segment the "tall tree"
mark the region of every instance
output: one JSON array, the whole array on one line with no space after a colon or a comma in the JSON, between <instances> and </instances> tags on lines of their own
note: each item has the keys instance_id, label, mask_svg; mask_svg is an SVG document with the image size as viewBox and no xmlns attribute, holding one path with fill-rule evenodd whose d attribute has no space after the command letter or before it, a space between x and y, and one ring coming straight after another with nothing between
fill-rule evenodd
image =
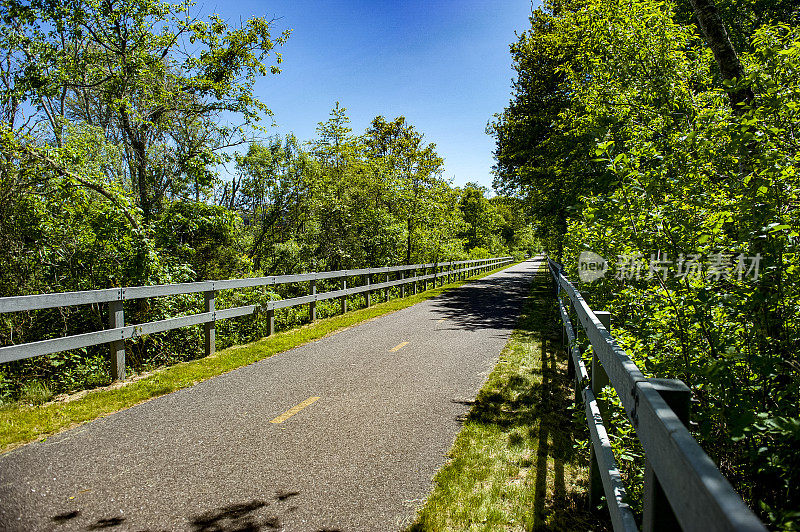
<instances>
[{"instance_id":1,"label":"tall tree","mask_svg":"<svg viewBox=\"0 0 800 532\"><path fill-rule=\"evenodd\" d=\"M437 196L441 190L443 182L441 177L443 160L436 152L436 146L432 143L425 144L424 136L420 133L401 116L389 122L382 116L378 116L372 122L365 135L368 154L380 163L380 167L394 183L397 194L393 199L392 207L397 215L405 219L406 231L405 262L410 265L415 251L415 237L421 227L435 218L438 200L445 199Z\"/></svg>"},{"instance_id":2,"label":"tall tree","mask_svg":"<svg viewBox=\"0 0 800 532\"><path fill-rule=\"evenodd\" d=\"M122 146L126 163L125 179L134 190L146 225L156 216L165 198L181 196L191 189L199 200L199 188L210 185L214 164L226 157L225 148L242 143L270 110L252 94L256 77L279 72L280 55L275 55L275 64L268 64L275 47L286 41L287 31L273 39L270 20L252 17L240 27L232 27L215 14L206 21L190 16L191 2L172 3L150 0L82 0L70 3L5 0L2 5L1 34L6 46L5 81L0 101L12 116L4 124L13 130L15 115L27 108L35 109L34 122L48 126L46 138L21 140L22 144L45 143L55 149L49 160L58 162L68 121L80 121L100 128L109 142ZM230 117L238 117L242 122L231 125ZM30 151L34 156L47 150ZM28 127L27 133L38 131Z\"/></svg>"}]
</instances>

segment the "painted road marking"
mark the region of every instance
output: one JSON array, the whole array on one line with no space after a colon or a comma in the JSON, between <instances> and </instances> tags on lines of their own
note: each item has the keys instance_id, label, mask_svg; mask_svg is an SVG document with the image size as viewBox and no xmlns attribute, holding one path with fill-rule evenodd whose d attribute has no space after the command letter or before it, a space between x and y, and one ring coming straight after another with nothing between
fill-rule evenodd
<instances>
[{"instance_id":1,"label":"painted road marking","mask_svg":"<svg viewBox=\"0 0 800 532\"><path fill-rule=\"evenodd\" d=\"M271 420L270 423L281 423L317 401L321 397L310 397L297 405L291 408L279 416Z\"/></svg>"},{"instance_id":2,"label":"painted road marking","mask_svg":"<svg viewBox=\"0 0 800 532\"><path fill-rule=\"evenodd\" d=\"M398 351L408 344L409 342L406 341L399 344L390 350L390 352L396 352Z\"/></svg>"},{"instance_id":3,"label":"painted road marking","mask_svg":"<svg viewBox=\"0 0 800 532\"><path fill-rule=\"evenodd\" d=\"M439 320L438 319L437 323L442 323L442 322L447 320L447 318L443 318Z\"/></svg>"}]
</instances>

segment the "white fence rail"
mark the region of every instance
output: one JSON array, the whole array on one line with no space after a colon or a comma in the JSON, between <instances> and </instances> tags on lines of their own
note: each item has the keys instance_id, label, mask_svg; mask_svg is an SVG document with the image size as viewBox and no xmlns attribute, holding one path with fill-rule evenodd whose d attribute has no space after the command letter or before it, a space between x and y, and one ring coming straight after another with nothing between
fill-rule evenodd
<instances>
[{"instance_id":1,"label":"white fence rail","mask_svg":"<svg viewBox=\"0 0 800 532\"><path fill-rule=\"evenodd\" d=\"M406 285L411 284L415 294L419 283L433 281L434 285L448 278L463 277L482 271L487 271L511 262L511 256L486 259L321 272L164 285L140 286L84 291L6 297L0 298L0 313L21 312L90 304L108 304L108 329L27 343L0 347L0 363L23 359L102 344L111 344L112 376L119 381L125 379L125 348L124 341L144 335L203 324L205 328L205 353L210 356L215 350L215 321L248 315L260 310L266 310L270 334L274 334L274 310L309 304L311 319L316 319L316 302L340 297L342 304L342 313L347 311L347 296L366 292L367 306L371 304L370 296L373 291L399 286L404 297ZM191 315L138 324L125 324L123 302L138 299L189 294L204 293L204 312ZM310 294L288 299L268 301L266 305L249 305L220 310L215 309L216 294L220 291L254 287L282 285L309 281ZM341 279L341 289L317 293L316 282L325 279ZM347 279L356 276L366 279L364 285L347 288ZM385 281L373 283L373 276L385 276Z\"/></svg>"},{"instance_id":2,"label":"white fence rail","mask_svg":"<svg viewBox=\"0 0 800 532\"><path fill-rule=\"evenodd\" d=\"M596 397L608 383L616 391L645 451L646 465L644 484L643 531L767 531L764 526L748 507L691 435L686 426L689 417L690 389L679 380L646 378L609 333L610 313L592 311L580 293L563 274L561 265L547 259L554 282L569 353L570 374L575 380L577 404L584 403L591 441L591 478L590 497L593 504L599 503L601 495L605 495L615 531L638 530L634 516L626 501L626 493L609 442L604 422L605 408ZM576 315L592 347L593 357L590 372L583 361L570 314ZM565 302L560 295L562 290L567 297Z\"/></svg>"}]
</instances>

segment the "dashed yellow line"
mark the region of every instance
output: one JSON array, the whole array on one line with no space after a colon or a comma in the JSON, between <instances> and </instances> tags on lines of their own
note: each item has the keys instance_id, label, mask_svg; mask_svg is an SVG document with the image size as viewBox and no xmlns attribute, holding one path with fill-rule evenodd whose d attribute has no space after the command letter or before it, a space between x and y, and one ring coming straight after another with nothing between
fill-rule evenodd
<instances>
[{"instance_id":1,"label":"dashed yellow line","mask_svg":"<svg viewBox=\"0 0 800 532\"><path fill-rule=\"evenodd\" d=\"M321 397L309 397L309 398L296 405L277 417L271 420L270 423L281 423L299 412L310 405L317 401Z\"/></svg>"},{"instance_id":2,"label":"dashed yellow line","mask_svg":"<svg viewBox=\"0 0 800 532\"><path fill-rule=\"evenodd\" d=\"M399 344L390 350L390 352L396 352L406 346L409 342L406 341Z\"/></svg>"}]
</instances>

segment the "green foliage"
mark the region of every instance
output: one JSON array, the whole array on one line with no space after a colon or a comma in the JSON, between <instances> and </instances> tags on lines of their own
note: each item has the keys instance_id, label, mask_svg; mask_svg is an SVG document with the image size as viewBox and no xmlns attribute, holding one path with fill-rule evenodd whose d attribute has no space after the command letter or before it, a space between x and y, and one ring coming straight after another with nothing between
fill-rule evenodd
<instances>
[{"instance_id":1,"label":"green foliage","mask_svg":"<svg viewBox=\"0 0 800 532\"><path fill-rule=\"evenodd\" d=\"M19 401L22 403L32 405L40 405L46 403L53 397L53 393L45 383L33 380L26 383L22 388L20 392Z\"/></svg>"},{"instance_id":2,"label":"green foliage","mask_svg":"<svg viewBox=\"0 0 800 532\"><path fill-rule=\"evenodd\" d=\"M168 255L171 259L191 267L195 279L224 279L234 277L250 270L247 257L241 257L237 240L242 230L242 224L238 214L220 206L189 202L173 202L165 210L162 217L154 224L155 243L161 253Z\"/></svg>"},{"instance_id":3,"label":"green foliage","mask_svg":"<svg viewBox=\"0 0 800 532\"><path fill-rule=\"evenodd\" d=\"M0 296L134 286L467 258L463 237L466 225L458 205L461 192L441 177L443 163L434 146L401 116L390 121L378 116L361 136L350 129L346 110L337 103L328 120L320 123L317 138L305 144L294 137L263 139L264 120L272 114L252 91L257 78L278 73L282 57L277 52L290 33L273 34L273 23L258 17L233 25L214 15L203 19L193 16L192 3L154 0L51 2L0 0L0 42L4 53L0 71ZM0 369L0 401L22 398L26 383L43 383L53 394L109 383L106 347L100 346L4 364ZM102 330L108 322L104 304L0 315L0 346ZM140 337L126 345L129 373L202 356L199 327ZM202 294L125 302L125 323L140 323L194 313L202 306ZM503 210L502 238L483 232L490 253L506 254L512 246L529 246L527 218ZM221 323L216 334L221 347L265 337L266 319L260 314ZM290 285L275 290L249 289L218 294L218 309L307 294L309 286ZM306 308L277 313L279 330L307 321ZM217 173L221 163L235 160L235 176L224 181ZM319 305L320 315L335 314L335 301ZM318 290L335 289L332 283L320 282ZM482 190L477 201L486 205Z\"/></svg>"},{"instance_id":4,"label":"green foliage","mask_svg":"<svg viewBox=\"0 0 800 532\"><path fill-rule=\"evenodd\" d=\"M532 18L532 27L511 50L520 73L512 103L496 122L498 179L520 194L533 213L546 212L537 231L561 249L573 279L579 253L590 249L618 266L587 291L591 306L613 312L615 335L648 375L684 379L700 402L692 415L699 425L694 435L752 507L776 528L796 528L800 481L797 446L800 334L797 220L800 155L794 137L800 125L800 34L794 26L738 24L735 32L748 32L740 58L748 76L734 83L751 88L756 97L750 108L733 111L726 95L732 84L720 84L714 57L681 6L646 0L623 3L594 0L583 2L558 2ZM760 256L760 276L736 274L737 258ZM643 275L626 277L619 266L627 257L638 256ZM738 2L739 21L760 18ZM714 258L726 261L729 269L723 276L714 269ZM630 436L620 433L620 448L631 449ZM696 266L696 275L675 275L690 264ZM564 212L563 227L552 215ZM733 4L724 4L723 14L730 14ZM548 195L555 196L553 205L544 204ZM657 268L667 263L667 275Z\"/></svg>"}]
</instances>

